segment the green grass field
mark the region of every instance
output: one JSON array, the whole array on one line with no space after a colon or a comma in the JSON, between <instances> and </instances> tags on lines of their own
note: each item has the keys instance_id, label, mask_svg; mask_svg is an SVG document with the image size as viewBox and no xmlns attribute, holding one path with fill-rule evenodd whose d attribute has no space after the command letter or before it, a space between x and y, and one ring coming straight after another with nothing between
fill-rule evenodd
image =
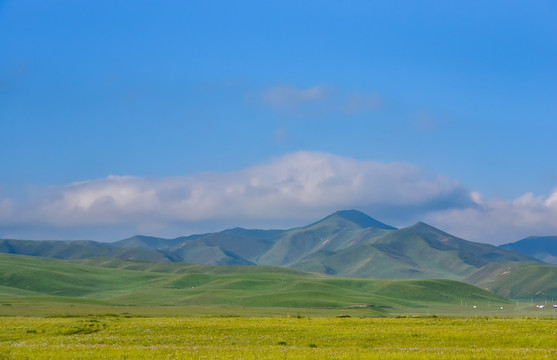
<instances>
[{"instance_id":1,"label":"green grass field","mask_svg":"<svg viewBox=\"0 0 557 360\"><path fill-rule=\"evenodd\" d=\"M329 318L287 317L264 318L244 317L132 317L128 315L98 315L81 317L1 317L0 338L0 359L175 359L398 359L524 359L555 358L557 354L557 320L549 318L522 318L518 319L418 317L396 318Z\"/></svg>"}]
</instances>

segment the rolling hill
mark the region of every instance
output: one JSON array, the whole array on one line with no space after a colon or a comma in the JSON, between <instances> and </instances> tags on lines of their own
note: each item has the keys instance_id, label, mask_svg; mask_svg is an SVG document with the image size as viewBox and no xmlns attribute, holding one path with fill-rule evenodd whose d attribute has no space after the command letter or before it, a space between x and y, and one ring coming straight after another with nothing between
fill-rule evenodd
<instances>
[{"instance_id":1,"label":"rolling hill","mask_svg":"<svg viewBox=\"0 0 557 360\"><path fill-rule=\"evenodd\" d=\"M557 265L557 236L532 236L513 243L500 245L501 248L518 252L531 256L546 263Z\"/></svg>"},{"instance_id":2,"label":"rolling hill","mask_svg":"<svg viewBox=\"0 0 557 360\"><path fill-rule=\"evenodd\" d=\"M463 300L480 303L491 302L507 302L503 298L465 283L448 280L380 280L335 278L276 267L258 266L212 266L182 263L159 263L106 259L90 259L75 261L66 261L16 255L0 254L0 299L4 304L25 299L43 301L88 302L92 304L117 305L220 306L263 307L368 307L371 313L391 309L427 306L434 304L457 304Z\"/></svg>"}]
</instances>

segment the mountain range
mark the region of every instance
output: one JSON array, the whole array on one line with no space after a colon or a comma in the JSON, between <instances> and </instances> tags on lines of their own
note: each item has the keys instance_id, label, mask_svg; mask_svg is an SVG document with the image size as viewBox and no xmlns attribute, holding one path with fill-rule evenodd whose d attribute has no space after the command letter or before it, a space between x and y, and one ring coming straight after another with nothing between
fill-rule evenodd
<instances>
[{"instance_id":1,"label":"mountain range","mask_svg":"<svg viewBox=\"0 0 557 360\"><path fill-rule=\"evenodd\" d=\"M0 252L66 259L79 259L95 257L104 257L162 262L188 262L209 265L267 265L284 267L311 272L347 277L384 279L443 278L461 280L488 263L525 262L540 262L535 257L507 249L461 239L421 222L400 230L376 220L361 212L354 210L344 210L335 213L310 225L288 230L254 230L239 228L228 229L220 232L168 239L140 235L111 243L88 241L44 241L0 240Z\"/></svg>"},{"instance_id":2,"label":"mountain range","mask_svg":"<svg viewBox=\"0 0 557 360\"><path fill-rule=\"evenodd\" d=\"M183 262L210 265L269 265L341 277L385 279L447 279L463 281L489 288L487 282L502 281L499 275L509 267L516 268L515 262L539 269L530 273L539 275L538 271L548 270L541 261L550 262L555 259L555 237L528 238L518 242L497 247L492 245L468 241L454 236L421 222L399 229L376 220L357 210L342 210L307 226L286 230L265 230L234 228L215 233L199 234L169 239L139 235L111 243L88 241L60 241L0 240L0 252L71 260L93 258L108 258L157 262ZM550 283L543 286L545 291L557 287L547 278ZM515 290L516 295L528 295Z\"/></svg>"}]
</instances>

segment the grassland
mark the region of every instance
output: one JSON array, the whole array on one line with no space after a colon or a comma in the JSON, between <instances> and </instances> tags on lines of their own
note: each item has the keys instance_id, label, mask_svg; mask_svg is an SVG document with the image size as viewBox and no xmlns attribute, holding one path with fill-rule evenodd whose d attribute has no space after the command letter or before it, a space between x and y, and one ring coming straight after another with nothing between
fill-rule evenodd
<instances>
[{"instance_id":1,"label":"grassland","mask_svg":"<svg viewBox=\"0 0 557 360\"><path fill-rule=\"evenodd\" d=\"M434 317L415 318L325 318L289 317L262 318L244 317L138 317L105 315L80 317L3 317L0 329L0 359L159 359L163 358L206 359L395 359L522 359L555 358L557 354L557 319L442 318Z\"/></svg>"}]
</instances>

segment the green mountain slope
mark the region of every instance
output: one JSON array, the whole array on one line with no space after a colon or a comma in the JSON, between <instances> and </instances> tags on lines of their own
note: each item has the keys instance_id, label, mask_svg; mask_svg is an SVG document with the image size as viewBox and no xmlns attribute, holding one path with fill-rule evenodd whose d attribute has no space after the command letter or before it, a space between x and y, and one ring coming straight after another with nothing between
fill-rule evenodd
<instances>
[{"instance_id":1,"label":"green mountain slope","mask_svg":"<svg viewBox=\"0 0 557 360\"><path fill-rule=\"evenodd\" d=\"M384 235L395 228L384 224L360 212L353 210L337 212L317 222L307 226L286 231L275 238L273 247L259 257L258 264L296 267L297 263L304 261L308 257L316 253L323 254L331 254L343 249L355 246L361 243Z\"/></svg>"},{"instance_id":2,"label":"green mountain slope","mask_svg":"<svg viewBox=\"0 0 557 360\"><path fill-rule=\"evenodd\" d=\"M117 305L207 305L258 307L333 307L370 306L378 308L416 307L433 304L457 304L463 299L479 302L506 302L502 298L467 284L448 280L406 280L388 281L361 279L343 279L314 275L276 267L232 266L212 267L198 264L137 262L112 259L92 259L81 261L67 261L1 254L0 259L0 298L4 301L13 301L18 298L61 299L71 302L71 298L89 302Z\"/></svg>"},{"instance_id":3,"label":"green mountain slope","mask_svg":"<svg viewBox=\"0 0 557 360\"><path fill-rule=\"evenodd\" d=\"M557 300L557 266L537 263L523 263L512 262L499 264L494 263L486 265L463 280L466 282L508 298L518 299L535 300Z\"/></svg>"},{"instance_id":4,"label":"green mountain slope","mask_svg":"<svg viewBox=\"0 0 557 360\"><path fill-rule=\"evenodd\" d=\"M533 257L547 263L557 265L557 236L534 236L512 243L500 245L500 248L516 251Z\"/></svg>"},{"instance_id":5,"label":"green mountain slope","mask_svg":"<svg viewBox=\"0 0 557 360\"><path fill-rule=\"evenodd\" d=\"M254 265L261 254L267 251L273 246L275 237L283 232L278 230L252 230L240 228L233 228L218 233L208 234L182 243L171 249L173 253L179 255L185 262L195 262L210 265Z\"/></svg>"},{"instance_id":6,"label":"green mountain slope","mask_svg":"<svg viewBox=\"0 0 557 360\"><path fill-rule=\"evenodd\" d=\"M490 262L529 261L536 261L529 256L498 248L492 245L476 243L460 239L421 222L412 226L398 230L389 232L379 237L370 237L365 241L340 251L316 253L291 266L299 270L337 274L344 276L369 278L444 278L460 280Z\"/></svg>"}]
</instances>

